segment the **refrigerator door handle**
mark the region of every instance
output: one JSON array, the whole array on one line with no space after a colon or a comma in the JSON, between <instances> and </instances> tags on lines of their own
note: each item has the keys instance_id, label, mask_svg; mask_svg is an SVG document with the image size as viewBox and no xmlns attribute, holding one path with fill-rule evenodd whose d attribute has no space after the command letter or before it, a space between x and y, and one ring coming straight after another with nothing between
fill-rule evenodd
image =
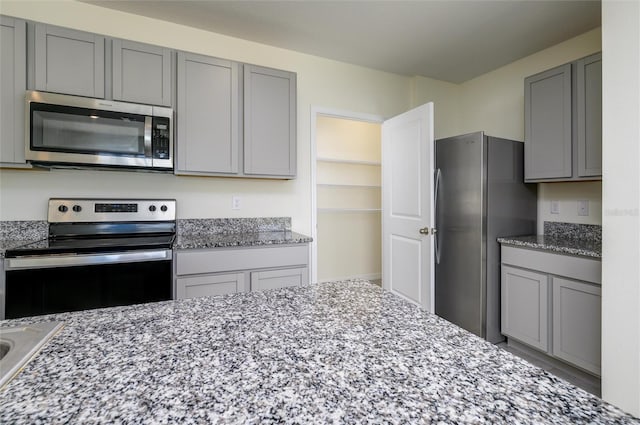
<instances>
[{"instance_id":1,"label":"refrigerator door handle","mask_svg":"<svg viewBox=\"0 0 640 425\"><path fill-rule=\"evenodd\" d=\"M434 197L434 210L436 218L436 225L440 225L437 221L438 215L438 204L439 194L441 175L441 171L438 167L436 170L435 182ZM440 237L438 233L436 228L434 228L431 233L435 235L435 256L436 264L440 264L440 240L439 242Z\"/></svg>"}]
</instances>

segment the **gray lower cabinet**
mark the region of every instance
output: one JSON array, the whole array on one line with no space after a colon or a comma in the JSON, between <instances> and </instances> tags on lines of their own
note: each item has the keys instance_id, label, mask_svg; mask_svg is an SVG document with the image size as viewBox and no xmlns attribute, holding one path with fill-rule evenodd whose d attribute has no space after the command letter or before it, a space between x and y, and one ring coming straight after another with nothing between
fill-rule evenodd
<instances>
[{"instance_id":1,"label":"gray lower cabinet","mask_svg":"<svg viewBox=\"0 0 640 425\"><path fill-rule=\"evenodd\" d=\"M601 54L599 53L525 78L525 181L530 182L587 180L601 179L602 145L602 85Z\"/></svg>"},{"instance_id":2,"label":"gray lower cabinet","mask_svg":"<svg viewBox=\"0 0 640 425\"><path fill-rule=\"evenodd\" d=\"M239 163L239 105L238 64L231 61L183 52L178 52L177 61L177 107L176 174L216 175L221 174L237 174Z\"/></svg>"},{"instance_id":3,"label":"gray lower cabinet","mask_svg":"<svg viewBox=\"0 0 640 425\"><path fill-rule=\"evenodd\" d=\"M552 354L557 357L593 373L599 376L601 365L601 290L599 286L557 277L553 277L553 347Z\"/></svg>"},{"instance_id":4,"label":"gray lower cabinet","mask_svg":"<svg viewBox=\"0 0 640 425\"><path fill-rule=\"evenodd\" d=\"M105 37L95 34L39 23L35 24L34 44L34 86L36 90L99 98L105 98Z\"/></svg>"},{"instance_id":5,"label":"gray lower cabinet","mask_svg":"<svg viewBox=\"0 0 640 425\"><path fill-rule=\"evenodd\" d=\"M502 245L501 316L502 323L501 332L508 337L597 376L600 376L601 336L601 262L597 259L586 258Z\"/></svg>"},{"instance_id":6,"label":"gray lower cabinet","mask_svg":"<svg viewBox=\"0 0 640 425\"><path fill-rule=\"evenodd\" d=\"M230 294L244 291L244 273L228 273L226 274L217 274L200 276L182 277L176 279L176 299L181 299L208 296Z\"/></svg>"},{"instance_id":7,"label":"gray lower cabinet","mask_svg":"<svg viewBox=\"0 0 640 425\"><path fill-rule=\"evenodd\" d=\"M244 65L244 174L248 175L293 178L296 174L296 74L289 72L251 65Z\"/></svg>"},{"instance_id":8,"label":"gray lower cabinet","mask_svg":"<svg viewBox=\"0 0 640 425\"><path fill-rule=\"evenodd\" d=\"M171 49L126 40L114 39L112 43L112 91L114 100L172 107L172 67L171 61L172 53Z\"/></svg>"},{"instance_id":9,"label":"gray lower cabinet","mask_svg":"<svg viewBox=\"0 0 640 425\"><path fill-rule=\"evenodd\" d=\"M271 289L309 284L308 257L309 253L308 244L261 247L196 249L178 250L175 257L175 295L178 299Z\"/></svg>"},{"instance_id":10,"label":"gray lower cabinet","mask_svg":"<svg viewBox=\"0 0 640 425\"><path fill-rule=\"evenodd\" d=\"M501 330L503 334L510 336L533 347L546 352L548 348L548 334L547 330L549 310L548 305L548 274L506 266L502 266L501 287L501 303L502 307L501 322Z\"/></svg>"},{"instance_id":11,"label":"gray lower cabinet","mask_svg":"<svg viewBox=\"0 0 640 425\"><path fill-rule=\"evenodd\" d=\"M0 166L25 166L24 125L26 78L26 24L24 20L0 16L0 93L3 93L0 97Z\"/></svg>"},{"instance_id":12,"label":"gray lower cabinet","mask_svg":"<svg viewBox=\"0 0 640 425\"><path fill-rule=\"evenodd\" d=\"M283 269L275 270L259 271L251 272L251 291L273 289L294 286L299 286L308 284L308 267L300 267L298 268Z\"/></svg>"}]
</instances>

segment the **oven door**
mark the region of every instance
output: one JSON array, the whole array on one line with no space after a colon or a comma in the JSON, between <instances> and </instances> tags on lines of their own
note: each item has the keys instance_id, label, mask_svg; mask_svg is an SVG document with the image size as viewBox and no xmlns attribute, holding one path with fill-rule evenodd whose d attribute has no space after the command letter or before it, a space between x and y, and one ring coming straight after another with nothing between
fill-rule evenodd
<instances>
[{"instance_id":1,"label":"oven door","mask_svg":"<svg viewBox=\"0 0 640 425\"><path fill-rule=\"evenodd\" d=\"M79 255L73 254L62 254L5 258L5 287L0 289L0 310L3 306L5 311L0 311L0 318L6 319L55 313L160 301L172 299L172 251L167 249L148 250Z\"/></svg>"}]
</instances>

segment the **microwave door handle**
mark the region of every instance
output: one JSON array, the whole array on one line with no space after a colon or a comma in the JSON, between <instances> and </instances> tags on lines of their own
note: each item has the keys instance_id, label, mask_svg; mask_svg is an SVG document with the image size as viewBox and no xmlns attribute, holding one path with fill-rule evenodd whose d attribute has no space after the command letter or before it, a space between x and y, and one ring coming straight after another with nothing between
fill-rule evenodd
<instances>
[{"instance_id":1,"label":"microwave door handle","mask_svg":"<svg viewBox=\"0 0 640 425\"><path fill-rule=\"evenodd\" d=\"M144 152L145 160L148 166L152 166L152 117L146 115L144 125Z\"/></svg>"}]
</instances>

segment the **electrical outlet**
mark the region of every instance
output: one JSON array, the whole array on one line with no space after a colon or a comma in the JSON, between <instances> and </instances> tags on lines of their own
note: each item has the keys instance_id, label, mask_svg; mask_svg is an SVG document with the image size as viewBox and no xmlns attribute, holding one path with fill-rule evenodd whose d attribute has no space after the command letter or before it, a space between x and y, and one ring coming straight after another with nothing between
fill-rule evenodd
<instances>
[{"instance_id":1,"label":"electrical outlet","mask_svg":"<svg viewBox=\"0 0 640 425\"><path fill-rule=\"evenodd\" d=\"M587 200L578 200L577 205L578 203L577 212L578 216L588 216L589 214L589 201Z\"/></svg>"},{"instance_id":2,"label":"electrical outlet","mask_svg":"<svg viewBox=\"0 0 640 425\"><path fill-rule=\"evenodd\" d=\"M240 210L241 208L241 198L238 196L233 196L232 199L232 210Z\"/></svg>"},{"instance_id":3,"label":"electrical outlet","mask_svg":"<svg viewBox=\"0 0 640 425\"><path fill-rule=\"evenodd\" d=\"M560 212L560 210L559 201L551 201L550 206L550 213L553 214L559 214Z\"/></svg>"}]
</instances>

